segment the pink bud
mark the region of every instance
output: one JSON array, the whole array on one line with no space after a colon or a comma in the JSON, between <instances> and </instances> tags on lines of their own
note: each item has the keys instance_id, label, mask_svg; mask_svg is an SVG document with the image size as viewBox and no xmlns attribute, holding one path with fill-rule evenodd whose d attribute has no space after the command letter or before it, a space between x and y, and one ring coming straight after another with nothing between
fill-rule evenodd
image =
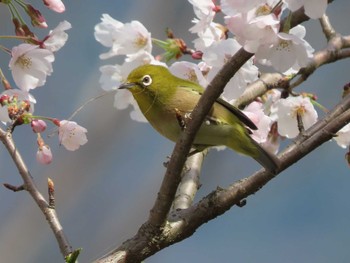
<instances>
[{"instance_id":1,"label":"pink bud","mask_svg":"<svg viewBox=\"0 0 350 263\"><path fill-rule=\"evenodd\" d=\"M52 157L53 159L52 153L49 146L48 145L44 145L44 146L38 148L38 150L36 154L36 158L39 163L44 164L50 164L52 161Z\"/></svg>"},{"instance_id":2,"label":"pink bud","mask_svg":"<svg viewBox=\"0 0 350 263\"><path fill-rule=\"evenodd\" d=\"M65 11L65 7L62 1L60 0L43 0L44 4L50 9L56 12L61 13Z\"/></svg>"},{"instance_id":3,"label":"pink bud","mask_svg":"<svg viewBox=\"0 0 350 263\"><path fill-rule=\"evenodd\" d=\"M9 103L10 97L7 95L5 94L1 96L0 99L0 105L3 106L4 106Z\"/></svg>"},{"instance_id":4,"label":"pink bud","mask_svg":"<svg viewBox=\"0 0 350 263\"><path fill-rule=\"evenodd\" d=\"M48 26L45 19L42 15L39 10L35 9L33 6L28 4L26 10L27 14L30 16L32 25L35 26L43 28L47 28Z\"/></svg>"},{"instance_id":5,"label":"pink bud","mask_svg":"<svg viewBox=\"0 0 350 263\"><path fill-rule=\"evenodd\" d=\"M53 124L59 127L60 125L60 120L55 118L53 119L52 120Z\"/></svg>"},{"instance_id":6,"label":"pink bud","mask_svg":"<svg viewBox=\"0 0 350 263\"><path fill-rule=\"evenodd\" d=\"M198 59L196 60L202 59L203 53L204 52L198 51L194 51L196 52L192 53L192 55L191 55L193 59Z\"/></svg>"},{"instance_id":7,"label":"pink bud","mask_svg":"<svg viewBox=\"0 0 350 263\"><path fill-rule=\"evenodd\" d=\"M34 133L40 133L44 131L45 131L45 130L47 126L45 121L38 119L38 120L36 119L31 121L31 126L33 130Z\"/></svg>"}]
</instances>

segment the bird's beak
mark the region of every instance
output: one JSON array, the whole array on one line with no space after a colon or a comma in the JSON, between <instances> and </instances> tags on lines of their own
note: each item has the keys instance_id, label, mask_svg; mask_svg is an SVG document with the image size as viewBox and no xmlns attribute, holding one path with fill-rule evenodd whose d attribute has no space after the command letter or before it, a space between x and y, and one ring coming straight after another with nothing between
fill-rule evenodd
<instances>
[{"instance_id":1,"label":"bird's beak","mask_svg":"<svg viewBox=\"0 0 350 263\"><path fill-rule=\"evenodd\" d=\"M120 85L119 88L120 89L127 89L131 88L135 86L135 83L124 83Z\"/></svg>"}]
</instances>

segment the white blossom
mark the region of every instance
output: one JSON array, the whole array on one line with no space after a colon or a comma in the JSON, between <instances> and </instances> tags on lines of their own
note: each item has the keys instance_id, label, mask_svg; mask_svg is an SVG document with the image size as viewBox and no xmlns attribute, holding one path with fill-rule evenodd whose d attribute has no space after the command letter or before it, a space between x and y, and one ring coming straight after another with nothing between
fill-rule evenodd
<instances>
[{"instance_id":1,"label":"white blossom","mask_svg":"<svg viewBox=\"0 0 350 263\"><path fill-rule=\"evenodd\" d=\"M53 52L57 52L60 48L64 46L68 38L68 34L64 32L71 28L71 24L67 21L64 21L59 23L57 27L51 31L50 32L47 38L44 42L45 48Z\"/></svg>"},{"instance_id":2,"label":"white blossom","mask_svg":"<svg viewBox=\"0 0 350 263\"><path fill-rule=\"evenodd\" d=\"M350 124L348 124L346 125L336 133L336 137L335 135L334 139L339 146L343 148L345 148L349 147L350 143Z\"/></svg>"},{"instance_id":3,"label":"white blossom","mask_svg":"<svg viewBox=\"0 0 350 263\"><path fill-rule=\"evenodd\" d=\"M59 130L59 138L60 144L61 144L68 150L73 151L77 150L80 146L85 144L88 141L86 135L87 130L83 127L79 125L75 122L65 120L61 120L63 121L60 121Z\"/></svg>"},{"instance_id":4,"label":"white blossom","mask_svg":"<svg viewBox=\"0 0 350 263\"><path fill-rule=\"evenodd\" d=\"M308 16L313 19L317 19L321 17L325 12L328 4L328 0L284 0L284 1L288 6L288 8L292 11L294 11L304 6L305 14Z\"/></svg>"},{"instance_id":5,"label":"white blossom","mask_svg":"<svg viewBox=\"0 0 350 263\"><path fill-rule=\"evenodd\" d=\"M292 138L296 137L299 133L297 115L301 116L301 119L304 129L307 129L313 125L317 120L318 116L316 111L313 105L308 97L299 96L295 97L289 97L285 99L280 99L276 104L276 112L278 119L277 121L278 125L278 131L280 135L288 138Z\"/></svg>"},{"instance_id":6,"label":"white blossom","mask_svg":"<svg viewBox=\"0 0 350 263\"><path fill-rule=\"evenodd\" d=\"M11 69L13 78L16 84L20 89L24 91L28 91L37 87L44 85L46 81L46 77L52 73L52 63L54 60L54 56L52 52L46 49L42 49L35 45L25 44L21 44L12 48L11 56L12 55L9 65L10 69Z\"/></svg>"},{"instance_id":7,"label":"white blossom","mask_svg":"<svg viewBox=\"0 0 350 263\"><path fill-rule=\"evenodd\" d=\"M129 23L122 23L119 21L114 19L107 14L103 14L101 18L102 22L96 25L94 34L97 41L103 45L111 48L108 52L100 55L100 59L106 59L118 55L133 55L140 52L151 52L152 48L151 35L143 25L143 24L138 21L132 21Z\"/></svg>"},{"instance_id":8,"label":"white blossom","mask_svg":"<svg viewBox=\"0 0 350 263\"><path fill-rule=\"evenodd\" d=\"M277 34L277 41L272 44L268 45L261 45L258 49L255 55L257 60L262 63L267 65L271 65L277 70L283 73L288 73L288 74L296 72L302 67L306 66L310 60L313 56L312 54L314 50L307 41L302 38L305 36L305 29L302 25L298 25L290 30L289 34L281 32Z\"/></svg>"},{"instance_id":9,"label":"white blossom","mask_svg":"<svg viewBox=\"0 0 350 263\"><path fill-rule=\"evenodd\" d=\"M215 43L203 51L203 61L208 65L212 67L208 74L207 79L210 82L221 68L241 47L235 39L229 38L229 39L218 42ZM253 60L251 59L245 63L235 75L227 84L222 97L231 102L239 97L244 91L248 83L255 81L258 77L258 68L253 65Z\"/></svg>"},{"instance_id":10,"label":"white blossom","mask_svg":"<svg viewBox=\"0 0 350 263\"><path fill-rule=\"evenodd\" d=\"M247 12L252 9L258 6L264 2L263 0L252 0L246 1L248 0L221 0L221 8L223 13L229 16L233 16L237 14L238 13L243 13Z\"/></svg>"},{"instance_id":11,"label":"white blossom","mask_svg":"<svg viewBox=\"0 0 350 263\"><path fill-rule=\"evenodd\" d=\"M225 17L225 22L228 28L231 32L235 34L237 41L243 46L245 50L251 53L255 53L260 45L273 43L279 30L280 22L278 18L275 14L271 13L271 8L268 4L264 4L261 6L257 6L246 13L239 13L233 16L229 16Z\"/></svg>"},{"instance_id":12,"label":"white blossom","mask_svg":"<svg viewBox=\"0 0 350 263\"><path fill-rule=\"evenodd\" d=\"M212 0L189 0L189 1L193 6L195 15L198 17L192 20L192 22L196 24L194 26L190 28L190 32L195 33L197 33L205 31L210 25L215 15L215 6Z\"/></svg>"},{"instance_id":13,"label":"white blossom","mask_svg":"<svg viewBox=\"0 0 350 263\"><path fill-rule=\"evenodd\" d=\"M208 82L203 75L198 65L190 62L184 61L180 61L182 62L176 62L172 64L168 69L172 72L171 73L180 78L189 80L198 84L205 88L208 84Z\"/></svg>"}]
</instances>

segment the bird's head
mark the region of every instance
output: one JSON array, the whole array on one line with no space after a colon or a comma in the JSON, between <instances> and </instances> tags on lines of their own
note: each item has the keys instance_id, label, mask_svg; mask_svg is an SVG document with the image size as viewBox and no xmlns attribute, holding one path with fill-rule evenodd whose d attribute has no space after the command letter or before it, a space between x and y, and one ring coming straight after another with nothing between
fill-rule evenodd
<instances>
[{"instance_id":1,"label":"bird's head","mask_svg":"<svg viewBox=\"0 0 350 263\"><path fill-rule=\"evenodd\" d=\"M140 95L145 95L156 96L160 98L169 94L172 94L172 87L175 87L177 85L171 85L171 83L177 78L171 74L167 68L162 66L156 65L146 64L148 65L143 65L136 68L128 75L126 82L120 85L119 89L127 89L133 94L135 98Z\"/></svg>"}]
</instances>

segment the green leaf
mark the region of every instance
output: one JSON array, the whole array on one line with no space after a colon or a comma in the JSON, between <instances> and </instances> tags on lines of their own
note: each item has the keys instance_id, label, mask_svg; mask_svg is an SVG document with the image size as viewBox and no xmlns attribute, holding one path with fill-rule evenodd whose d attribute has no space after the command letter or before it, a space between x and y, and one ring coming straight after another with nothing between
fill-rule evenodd
<instances>
[{"instance_id":1,"label":"green leaf","mask_svg":"<svg viewBox=\"0 0 350 263\"><path fill-rule=\"evenodd\" d=\"M83 248L78 248L80 249L77 249L72 252L65 257L65 262L68 263L74 263L76 262L79 255L82 249Z\"/></svg>"}]
</instances>

